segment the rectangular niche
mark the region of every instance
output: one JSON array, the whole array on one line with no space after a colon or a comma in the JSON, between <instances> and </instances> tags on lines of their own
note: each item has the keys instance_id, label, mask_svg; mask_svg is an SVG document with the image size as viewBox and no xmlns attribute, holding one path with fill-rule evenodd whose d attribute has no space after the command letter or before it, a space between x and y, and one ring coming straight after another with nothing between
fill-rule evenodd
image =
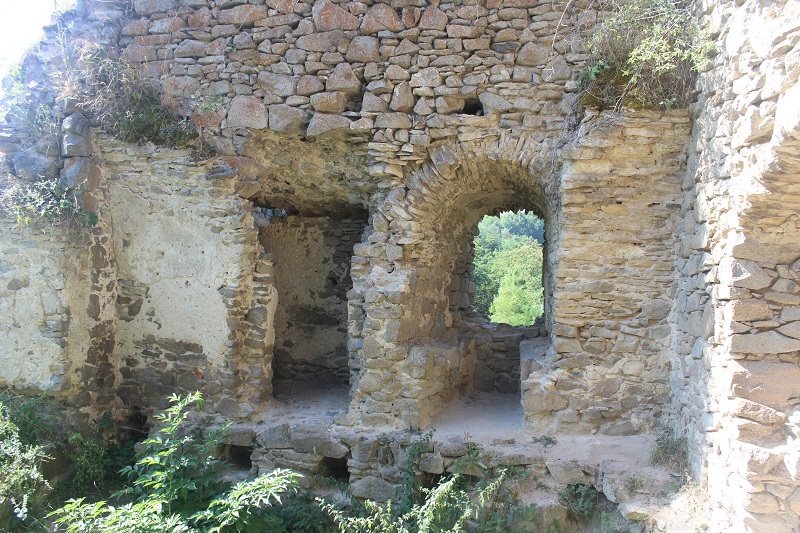
<instances>
[{"instance_id":1,"label":"rectangular niche","mask_svg":"<svg viewBox=\"0 0 800 533\"><path fill-rule=\"evenodd\" d=\"M273 365L273 383L276 393L291 393L298 384L332 387L348 387L350 375L347 344L347 292L353 287L350 273L351 261L354 245L360 241L367 222L367 214L346 217L289 215L279 212L280 216L271 216L268 224L261 224L260 240L265 252L271 255L274 268L274 280L278 295L278 304L275 317L275 339Z\"/></svg>"}]
</instances>

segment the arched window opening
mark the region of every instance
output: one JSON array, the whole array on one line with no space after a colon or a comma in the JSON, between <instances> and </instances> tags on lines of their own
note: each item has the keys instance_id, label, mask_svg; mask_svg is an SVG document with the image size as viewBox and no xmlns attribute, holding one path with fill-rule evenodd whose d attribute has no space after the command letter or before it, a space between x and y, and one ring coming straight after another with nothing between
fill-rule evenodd
<instances>
[{"instance_id":1,"label":"arched window opening","mask_svg":"<svg viewBox=\"0 0 800 533\"><path fill-rule=\"evenodd\" d=\"M530 211L521 210L515 212L507 211L494 216L486 216L478 223L478 233L475 237L472 276L474 290L472 308L475 313L495 323L505 323L514 326L531 326L544 312L543 269L544 221Z\"/></svg>"}]
</instances>

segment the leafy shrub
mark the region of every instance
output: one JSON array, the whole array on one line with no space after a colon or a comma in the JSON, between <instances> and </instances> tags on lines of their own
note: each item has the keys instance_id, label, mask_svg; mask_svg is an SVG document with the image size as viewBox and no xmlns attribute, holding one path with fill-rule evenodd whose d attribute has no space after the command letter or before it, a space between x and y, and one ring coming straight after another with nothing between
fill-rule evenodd
<instances>
[{"instance_id":1,"label":"leafy shrub","mask_svg":"<svg viewBox=\"0 0 800 533\"><path fill-rule=\"evenodd\" d=\"M49 486L39 468L40 462L47 459L41 447L24 443L20 437L19 430L9 416L9 411L4 403L0 402L0 505L10 504L17 520L24 522L28 517L30 500L38 490Z\"/></svg>"},{"instance_id":2,"label":"leafy shrub","mask_svg":"<svg viewBox=\"0 0 800 533\"><path fill-rule=\"evenodd\" d=\"M111 425L110 415L106 413L94 429L93 433L87 436L73 432L68 435L67 456L72 463L70 475L56 486L54 493L54 501L63 501L64 495L83 495L97 498L121 487L124 480L120 471L132 463L134 456L134 442L130 440L120 442L107 432Z\"/></svg>"},{"instance_id":3,"label":"leafy shrub","mask_svg":"<svg viewBox=\"0 0 800 533\"><path fill-rule=\"evenodd\" d=\"M298 475L285 470L276 470L263 476L238 483L224 493L227 486L217 478L216 471L220 463L214 455L225 433L225 428L215 431L203 431L186 426L190 405L203 405L200 392L184 397L172 396L170 408L155 417L163 425L155 434L143 441L135 464L121 470L132 479L132 486L116 496L132 495L137 501L117 508L104 501L88 504L83 498L70 500L61 508L50 515L69 532L147 532L208 531L212 532L235 531L285 531L281 518L266 511L280 500L280 495L296 490Z\"/></svg>"},{"instance_id":4,"label":"leafy shrub","mask_svg":"<svg viewBox=\"0 0 800 533\"><path fill-rule=\"evenodd\" d=\"M400 511L401 506L393 505L391 501L384 505L369 501L364 502L361 513L347 513L328 503L323 503L323 507L332 515L342 533L370 533L378 531L389 533L432 533L456 531L463 531L468 521L472 531L485 532L505 532L518 518L533 520L534 505L521 508L500 500L499 496L507 474L502 472L498 477L470 491L469 486L461 476L455 475L431 489L422 489L424 497L420 503L415 503L406 511Z\"/></svg>"},{"instance_id":5,"label":"leafy shrub","mask_svg":"<svg viewBox=\"0 0 800 533\"><path fill-rule=\"evenodd\" d=\"M580 77L584 92L583 102L589 106L617 108L624 106L636 108L667 107L684 107L689 103L697 72L706 62L713 45L706 32L691 11L691 3L687 0L598 0L599 21L587 38L587 46L594 59Z\"/></svg>"},{"instance_id":6,"label":"leafy shrub","mask_svg":"<svg viewBox=\"0 0 800 533\"><path fill-rule=\"evenodd\" d=\"M577 484L571 484L563 491L559 493L559 500L568 507L571 515L580 522L588 521L594 514L597 504L598 494L595 488L585 484Z\"/></svg>"}]
</instances>

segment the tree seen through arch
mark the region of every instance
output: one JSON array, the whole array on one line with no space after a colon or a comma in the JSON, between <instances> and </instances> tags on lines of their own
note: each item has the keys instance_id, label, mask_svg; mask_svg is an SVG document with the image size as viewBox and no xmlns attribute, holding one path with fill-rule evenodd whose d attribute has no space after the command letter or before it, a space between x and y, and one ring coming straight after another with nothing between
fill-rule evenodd
<instances>
[{"instance_id":1,"label":"tree seen through arch","mask_svg":"<svg viewBox=\"0 0 800 533\"><path fill-rule=\"evenodd\" d=\"M522 326L530 325L543 313L544 303L542 284L542 271L544 232L544 222L532 213L524 211L502 213L497 216L485 216L478 225L479 233L475 238L475 246L473 280L476 287L473 304L474 311L494 322Z\"/></svg>"}]
</instances>

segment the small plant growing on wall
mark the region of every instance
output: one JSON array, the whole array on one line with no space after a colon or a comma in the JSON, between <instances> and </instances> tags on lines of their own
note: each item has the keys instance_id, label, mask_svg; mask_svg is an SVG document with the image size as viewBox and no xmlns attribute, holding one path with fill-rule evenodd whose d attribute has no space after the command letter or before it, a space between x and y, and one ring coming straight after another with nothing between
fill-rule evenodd
<instances>
[{"instance_id":1,"label":"small plant growing on wall","mask_svg":"<svg viewBox=\"0 0 800 533\"><path fill-rule=\"evenodd\" d=\"M593 58L590 64L579 77L583 93L582 101L585 105L603 108L658 108L685 107L690 102L697 73L707 61L713 46L708 34L691 10L691 3L686 0L599 0L596 4L598 11L598 23L585 38L587 47Z\"/></svg>"},{"instance_id":2,"label":"small plant growing on wall","mask_svg":"<svg viewBox=\"0 0 800 533\"><path fill-rule=\"evenodd\" d=\"M40 177L32 182L7 178L0 191L0 208L15 217L18 223L22 223L28 225L34 222L54 223L75 221L88 228L97 224L97 214L83 209L80 199L81 192L79 188L67 188L56 178Z\"/></svg>"}]
</instances>

